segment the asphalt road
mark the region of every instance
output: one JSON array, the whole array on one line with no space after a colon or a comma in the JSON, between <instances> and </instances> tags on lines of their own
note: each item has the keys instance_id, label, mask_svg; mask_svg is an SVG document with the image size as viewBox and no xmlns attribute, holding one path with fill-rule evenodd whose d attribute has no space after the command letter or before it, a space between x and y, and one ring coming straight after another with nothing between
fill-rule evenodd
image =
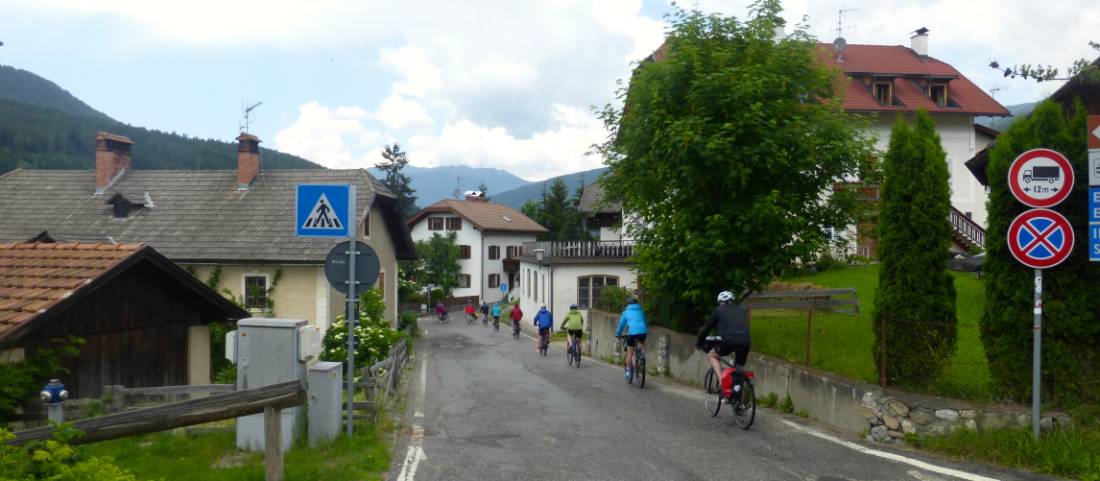
<instances>
[{"instance_id":1,"label":"asphalt road","mask_svg":"<svg viewBox=\"0 0 1100 481\"><path fill-rule=\"evenodd\" d=\"M760 408L751 431L736 428L728 407L715 419L703 413L701 393L652 375L642 391L625 383L620 369L585 358L580 369L569 368L562 350L552 348L547 358L536 355L534 341L525 336L516 341L505 328L492 335L488 329L453 322L443 326L424 319L419 325L428 332L417 343L413 371L409 377L406 430L395 450L394 466L386 479L419 480L719 480L900 480L923 481L965 479L973 481L1043 479L1036 476L977 464L953 462L917 452L883 448L825 428L807 420Z\"/></svg>"}]
</instances>

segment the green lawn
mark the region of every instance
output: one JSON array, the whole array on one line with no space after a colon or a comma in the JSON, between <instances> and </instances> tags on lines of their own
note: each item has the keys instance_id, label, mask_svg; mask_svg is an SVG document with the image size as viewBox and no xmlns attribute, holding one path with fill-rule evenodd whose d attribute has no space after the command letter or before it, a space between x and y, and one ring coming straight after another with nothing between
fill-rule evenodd
<instances>
[{"instance_id":1,"label":"green lawn","mask_svg":"<svg viewBox=\"0 0 1100 481\"><path fill-rule=\"evenodd\" d=\"M110 457L120 467L129 471L142 480L217 481L260 481L264 480L263 453L237 451L233 429L221 429L205 433L186 435L182 434L160 433L92 444L79 447L81 452L100 457ZM297 446L284 456L285 479L289 481L336 480L379 480L388 468L390 460L387 428L364 424L358 426L356 433L351 440L342 436L335 441L312 448Z\"/></svg>"},{"instance_id":2,"label":"green lawn","mask_svg":"<svg viewBox=\"0 0 1100 481\"><path fill-rule=\"evenodd\" d=\"M872 316L877 283L878 265L832 270L809 276L784 280L790 282L808 282L828 288L857 288L860 304L859 316L831 313L815 313L813 319L812 366L874 384L878 379L874 359L874 336L872 328ZM943 373L927 385L910 387L916 390L934 394L983 400L988 399L991 380L979 332L978 319L984 305L984 283L969 274L953 273L957 292L958 342L956 353ZM804 358L806 331L806 312L754 310L752 314L753 350L802 364Z\"/></svg>"}]
</instances>

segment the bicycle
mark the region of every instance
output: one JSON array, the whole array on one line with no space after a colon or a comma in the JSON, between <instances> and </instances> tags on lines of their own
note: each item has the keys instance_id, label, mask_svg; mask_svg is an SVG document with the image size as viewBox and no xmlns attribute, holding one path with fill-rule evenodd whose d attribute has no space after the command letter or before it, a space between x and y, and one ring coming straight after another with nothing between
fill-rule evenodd
<instances>
[{"instance_id":1,"label":"bicycle","mask_svg":"<svg viewBox=\"0 0 1100 481\"><path fill-rule=\"evenodd\" d=\"M477 318L476 314L467 313L466 315L467 319L467 324L470 325L475 325Z\"/></svg>"},{"instance_id":2,"label":"bicycle","mask_svg":"<svg viewBox=\"0 0 1100 481\"><path fill-rule=\"evenodd\" d=\"M544 333L540 332L539 335L539 352L543 357L547 356L550 335L549 331Z\"/></svg>"},{"instance_id":3,"label":"bicycle","mask_svg":"<svg viewBox=\"0 0 1100 481\"><path fill-rule=\"evenodd\" d=\"M445 313L441 314L436 314L433 319L435 323L441 324L449 322L448 321L448 315Z\"/></svg>"},{"instance_id":4,"label":"bicycle","mask_svg":"<svg viewBox=\"0 0 1100 481\"><path fill-rule=\"evenodd\" d=\"M512 320L513 326L513 336L516 340L520 339L520 331L521 333L520 321L516 320Z\"/></svg>"},{"instance_id":5,"label":"bicycle","mask_svg":"<svg viewBox=\"0 0 1100 481\"><path fill-rule=\"evenodd\" d=\"M567 357L569 365L579 369L580 366L581 356L580 335L574 336L574 340L567 348Z\"/></svg>"},{"instance_id":6,"label":"bicycle","mask_svg":"<svg viewBox=\"0 0 1100 481\"><path fill-rule=\"evenodd\" d=\"M488 323L489 319L488 320L488 315L484 313L482 313L481 318L483 325L483 327L488 327Z\"/></svg>"},{"instance_id":7,"label":"bicycle","mask_svg":"<svg viewBox=\"0 0 1100 481\"><path fill-rule=\"evenodd\" d=\"M500 321L499 316L494 316L493 321L493 331L494 333L499 332L500 326Z\"/></svg>"},{"instance_id":8,"label":"bicycle","mask_svg":"<svg viewBox=\"0 0 1100 481\"><path fill-rule=\"evenodd\" d=\"M712 369L708 369L703 381L704 393L704 408L709 416L717 417L720 411L723 400L731 406L737 426L746 431L754 422L756 408L755 389L755 374L749 370L743 370L733 373L735 383L729 397L725 396L719 378ZM704 352L709 352L721 343L721 338L717 336L708 336L704 343ZM729 368L737 369L735 363L726 357L720 357L721 364Z\"/></svg>"},{"instance_id":9,"label":"bicycle","mask_svg":"<svg viewBox=\"0 0 1100 481\"><path fill-rule=\"evenodd\" d=\"M644 388L646 377L646 362L644 349L639 344L634 350L632 362L632 367L633 375L627 380L628 384L633 384L635 379L639 380L637 385L639 389ZM621 352L625 358L628 349L626 336L620 336L621 346Z\"/></svg>"}]
</instances>

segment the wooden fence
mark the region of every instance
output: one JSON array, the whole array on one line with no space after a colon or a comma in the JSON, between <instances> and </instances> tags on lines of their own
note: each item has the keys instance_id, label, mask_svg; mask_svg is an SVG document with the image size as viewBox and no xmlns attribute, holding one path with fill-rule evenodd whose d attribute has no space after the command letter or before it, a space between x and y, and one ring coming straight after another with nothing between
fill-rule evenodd
<instances>
[{"instance_id":1,"label":"wooden fence","mask_svg":"<svg viewBox=\"0 0 1100 481\"><path fill-rule=\"evenodd\" d=\"M378 407L385 405L386 401L390 399L400 380L400 375L408 359L408 337L402 341L392 346L386 358L370 366L361 369L361 382L356 386L365 389L367 401L354 403L355 410L368 409L378 412Z\"/></svg>"},{"instance_id":2,"label":"wooden fence","mask_svg":"<svg viewBox=\"0 0 1100 481\"><path fill-rule=\"evenodd\" d=\"M771 309L779 309L806 310L807 316L804 359L806 365L812 365L812 327L814 311L825 310L854 315L859 315L859 303L857 291L853 287L843 289L823 289L796 291L765 291L751 295L745 300L744 305L749 312L750 320L752 310Z\"/></svg>"}]
</instances>

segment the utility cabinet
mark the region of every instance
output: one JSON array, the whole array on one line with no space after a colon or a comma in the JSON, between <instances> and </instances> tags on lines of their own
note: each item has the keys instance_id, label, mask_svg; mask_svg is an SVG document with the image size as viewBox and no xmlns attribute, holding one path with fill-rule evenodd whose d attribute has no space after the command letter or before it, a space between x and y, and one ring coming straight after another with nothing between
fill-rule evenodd
<instances>
[{"instance_id":1,"label":"utility cabinet","mask_svg":"<svg viewBox=\"0 0 1100 481\"><path fill-rule=\"evenodd\" d=\"M295 380L305 385L309 353L300 352L307 343L302 343L303 329L313 329L306 320L263 318L248 318L238 321L235 339L235 348L237 371L237 390L242 390L261 387L277 383ZM237 418L236 443L238 448L253 451L264 451L265 445L263 414L257 414ZM281 448L284 453L289 450L296 435L305 427L304 410L301 406L281 410L282 419Z\"/></svg>"},{"instance_id":2,"label":"utility cabinet","mask_svg":"<svg viewBox=\"0 0 1100 481\"><path fill-rule=\"evenodd\" d=\"M308 410L309 414L308 437L310 445L334 439L340 434L342 418L343 364L336 362L318 362L309 367L308 378Z\"/></svg>"}]
</instances>

